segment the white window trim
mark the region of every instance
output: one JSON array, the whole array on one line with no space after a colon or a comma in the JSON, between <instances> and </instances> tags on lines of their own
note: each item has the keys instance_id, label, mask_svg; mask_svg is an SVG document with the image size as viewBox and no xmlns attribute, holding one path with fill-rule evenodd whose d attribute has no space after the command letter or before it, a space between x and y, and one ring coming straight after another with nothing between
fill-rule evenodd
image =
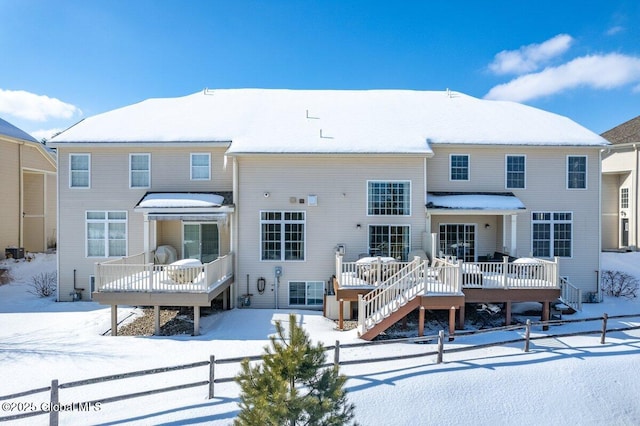
<instances>
[{"instance_id":1,"label":"white window trim","mask_svg":"<svg viewBox=\"0 0 640 426\"><path fill-rule=\"evenodd\" d=\"M151 187L151 153L129 153L129 189L142 189ZM148 159L148 186L133 186L132 177L132 156L146 156Z\"/></svg>"},{"instance_id":2,"label":"white window trim","mask_svg":"<svg viewBox=\"0 0 640 426\"><path fill-rule=\"evenodd\" d=\"M408 228L408 254L412 249L412 225L405 223L371 223L367 225L367 239L366 243L368 252L372 249L368 246L371 240L371 227L376 226L392 227L393 226L400 227L404 227ZM406 260L411 260L410 258Z\"/></svg>"},{"instance_id":3,"label":"white window trim","mask_svg":"<svg viewBox=\"0 0 640 426\"><path fill-rule=\"evenodd\" d=\"M195 181L210 181L212 173L211 172L211 153L203 152L193 152L195 153L190 153L190 171L189 169L190 176L190 180ZM208 158L208 177L206 178L195 178L193 174L193 160L194 156L207 156Z\"/></svg>"},{"instance_id":4,"label":"white window trim","mask_svg":"<svg viewBox=\"0 0 640 426\"><path fill-rule=\"evenodd\" d=\"M538 223L546 223L550 224L550 252L551 256L547 258L552 259L555 257L559 257L563 259L574 259L574 247L575 213L572 211L557 211L537 210L531 212L531 216L530 239L531 243L530 252L533 253L533 243L534 239L533 232L533 224ZM558 256L554 251L554 242L555 238L553 225L557 223L571 223L571 244L570 246L571 256ZM550 213L550 221L534 220L533 215L537 213ZM553 219L553 214L571 214L571 221L563 220L559 220L557 221Z\"/></svg>"},{"instance_id":5,"label":"white window trim","mask_svg":"<svg viewBox=\"0 0 640 426\"><path fill-rule=\"evenodd\" d=\"M471 163L470 159L471 155L462 153L450 153L449 156L449 166L447 171L448 175L449 182L467 182L471 180ZM452 179L452 156L467 156L467 179Z\"/></svg>"},{"instance_id":6,"label":"white window trim","mask_svg":"<svg viewBox=\"0 0 640 426\"><path fill-rule=\"evenodd\" d=\"M87 153L69 153L69 188L74 189L91 189L91 154ZM88 158L88 171L87 169L88 177L88 186L74 186L72 182L72 156L84 156Z\"/></svg>"},{"instance_id":7,"label":"white window trim","mask_svg":"<svg viewBox=\"0 0 640 426\"><path fill-rule=\"evenodd\" d=\"M628 209L630 204L630 201L629 196L630 192L628 187L621 187L620 190L620 208L621 210ZM623 203L624 198L626 198L626 207ZM626 192L626 197L624 197L623 199L623 191Z\"/></svg>"},{"instance_id":8,"label":"white window trim","mask_svg":"<svg viewBox=\"0 0 640 426\"><path fill-rule=\"evenodd\" d=\"M93 258L91 259L100 258L114 258L123 257L120 255L111 256L108 249L108 223L110 222L108 218L108 213L125 213L125 219L111 220L115 223L125 223L125 251L124 258L128 255L128 212L120 210L87 210L84 214L84 224L85 234L84 238L85 244L85 258ZM106 228L105 231L105 256L90 256L88 252L88 223L104 223ZM95 219L87 219L87 213L92 212L105 212L105 219L101 220Z\"/></svg>"},{"instance_id":9,"label":"white window trim","mask_svg":"<svg viewBox=\"0 0 640 426\"><path fill-rule=\"evenodd\" d=\"M320 280L289 280L287 287L287 302L288 306L293 307L298 307L321 308L324 302L317 304L309 304L308 301L309 297L308 292L308 284L315 284L321 286L323 297L325 293L325 282ZM305 304L290 304L291 292L291 283L305 283Z\"/></svg>"},{"instance_id":10,"label":"white window trim","mask_svg":"<svg viewBox=\"0 0 640 426\"><path fill-rule=\"evenodd\" d=\"M565 181L566 189L572 191L581 191L588 190L588 155L567 155L565 165ZM569 157L580 157L585 158L585 188L570 188L569 185L570 180L569 179Z\"/></svg>"},{"instance_id":11,"label":"white window trim","mask_svg":"<svg viewBox=\"0 0 640 426\"><path fill-rule=\"evenodd\" d=\"M258 257L260 262L298 262L296 263L306 262L307 256L307 250L306 246L307 242L307 219L306 210L259 210L259 238ZM280 232L280 238L281 246L280 259L262 259L262 247L263 243L262 234L262 225L265 223L274 223L277 221L265 220L262 219L262 213L275 213L273 212L281 213L283 218L279 221L283 226ZM304 223L303 244L303 259L293 260L289 260L285 259L285 252L284 225L287 223ZM288 221L284 219L285 213L304 213L304 219L300 220Z\"/></svg>"},{"instance_id":12,"label":"white window trim","mask_svg":"<svg viewBox=\"0 0 640 426\"><path fill-rule=\"evenodd\" d=\"M366 181L366 216L371 217L410 217L412 214L412 180L389 180L371 179ZM369 183L408 183L408 203L409 209L408 214L396 215L377 215L369 213L369 196L370 198L369 189Z\"/></svg>"},{"instance_id":13,"label":"white window trim","mask_svg":"<svg viewBox=\"0 0 640 426\"><path fill-rule=\"evenodd\" d=\"M506 154L505 157L504 167L505 171L505 189L516 189L523 190L527 188L527 156L523 154ZM522 188L516 187L512 187L508 186L508 157L524 157L524 185Z\"/></svg>"}]
</instances>

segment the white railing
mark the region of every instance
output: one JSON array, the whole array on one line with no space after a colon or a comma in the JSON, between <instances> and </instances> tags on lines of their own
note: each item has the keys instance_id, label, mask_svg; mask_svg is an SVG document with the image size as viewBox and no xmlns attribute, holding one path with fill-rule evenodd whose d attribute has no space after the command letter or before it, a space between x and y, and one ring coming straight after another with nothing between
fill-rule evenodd
<instances>
[{"instance_id":1,"label":"white railing","mask_svg":"<svg viewBox=\"0 0 640 426\"><path fill-rule=\"evenodd\" d=\"M560 278L561 296L562 302L569 306L573 309L577 311L582 311L582 290L576 287L564 278Z\"/></svg>"},{"instance_id":2,"label":"white railing","mask_svg":"<svg viewBox=\"0 0 640 426\"><path fill-rule=\"evenodd\" d=\"M389 262L380 257L370 262L344 262L340 254L336 252L336 278L340 288L350 288L368 286L382 286L394 275L412 263L410 262Z\"/></svg>"},{"instance_id":3,"label":"white railing","mask_svg":"<svg viewBox=\"0 0 640 426\"><path fill-rule=\"evenodd\" d=\"M551 261L539 259L522 259L516 262L509 262L506 256L503 262L476 262L462 263L462 288L506 288L515 289L560 288L558 258Z\"/></svg>"},{"instance_id":4,"label":"white railing","mask_svg":"<svg viewBox=\"0 0 640 426\"><path fill-rule=\"evenodd\" d=\"M232 276L233 272L233 254L228 254L204 265L193 266L177 265L157 265L150 263L144 263L144 254L103 262L96 264L96 292L191 292L196 293L207 292L221 282Z\"/></svg>"},{"instance_id":5,"label":"white railing","mask_svg":"<svg viewBox=\"0 0 640 426\"><path fill-rule=\"evenodd\" d=\"M411 267L404 270L402 275L395 278L393 283L382 288L378 291L372 292L359 297L358 314L359 328L362 334L403 306L420 294L423 294L425 289L425 277L424 279L425 265L424 261L416 263L412 263Z\"/></svg>"}]
</instances>

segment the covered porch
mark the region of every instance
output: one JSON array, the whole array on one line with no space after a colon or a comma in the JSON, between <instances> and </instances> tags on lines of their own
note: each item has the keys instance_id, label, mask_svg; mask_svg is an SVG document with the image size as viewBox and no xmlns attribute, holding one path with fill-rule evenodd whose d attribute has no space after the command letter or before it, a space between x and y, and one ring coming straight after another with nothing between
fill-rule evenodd
<instances>
[{"instance_id":1,"label":"covered porch","mask_svg":"<svg viewBox=\"0 0 640 426\"><path fill-rule=\"evenodd\" d=\"M213 299L221 297L224 309L232 307L233 300L232 289L234 270L234 257L232 249L231 224L233 208L231 193L178 192L166 193L148 192L135 206L134 211L143 215L143 253L98 263L95 267L95 289L92 296L95 301L112 306L112 335L117 334L117 305L153 306L155 313L155 333L159 334L159 307L164 306L192 306L194 310L194 336L199 334L200 308L211 306Z\"/></svg>"}]
</instances>

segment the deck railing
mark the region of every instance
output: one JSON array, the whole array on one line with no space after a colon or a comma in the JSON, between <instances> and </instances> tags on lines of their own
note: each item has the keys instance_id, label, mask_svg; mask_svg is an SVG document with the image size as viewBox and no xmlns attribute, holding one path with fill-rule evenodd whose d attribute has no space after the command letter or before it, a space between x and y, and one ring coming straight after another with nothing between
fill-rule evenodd
<instances>
[{"instance_id":1,"label":"deck railing","mask_svg":"<svg viewBox=\"0 0 640 426\"><path fill-rule=\"evenodd\" d=\"M560 278L561 294L561 298L563 302L572 308L577 311L582 311L582 290L572 285L569 281L564 278Z\"/></svg>"},{"instance_id":2,"label":"deck railing","mask_svg":"<svg viewBox=\"0 0 640 426\"><path fill-rule=\"evenodd\" d=\"M372 262L344 262L341 255L337 252L336 257L336 277L341 288L369 286L379 286L384 284L389 278L397 273L411 264L411 262L388 262L380 257L375 258Z\"/></svg>"},{"instance_id":3,"label":"deck railing","mask_svg":"<svg viewBox=\"0 0 640 426\"><path fill-rule=\"evenodd\" d=\"M230 253L206 264L196 266L174 265L158 265L151 263L144 263L144 253L133 256L97 263L95 268L96 286L96 292L189 292L196 293L207 292L218 283L223 281L232 276L233 272L233 255Z\"/></svg>"},{"instance_id":4,"label":"deck railing","mask_svg":"<svg viewBox=\"0 0 640 426\"><path fill-rule=\"evenodd\" d=\"M540 259L521 259L515 262L509 262L506 256L502 262L466 262L462 264L462 288L506 288L517 289L560 288L559 267L557 258L552 261Z\"/></svg>"}]
</instances>

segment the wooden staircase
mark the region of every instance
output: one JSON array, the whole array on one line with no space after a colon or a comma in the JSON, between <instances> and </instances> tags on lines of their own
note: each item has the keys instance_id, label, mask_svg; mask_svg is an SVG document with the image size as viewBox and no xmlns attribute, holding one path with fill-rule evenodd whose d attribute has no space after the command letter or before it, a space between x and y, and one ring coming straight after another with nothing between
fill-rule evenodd
<instances>
[{"instance_id":1,"label":"wooden staircase","mask_svg":"<svg viewBox=\"0 0 640 426\"><path fill-rule=\"evenodd\" d=\"M372 339L394 324L420 305L420 296L425 293L425 278L426 262L415 260L392 276L374 290L367 294L359 297L358 306L359 337L367 341Z\"/></svg>"}]
</instances>

